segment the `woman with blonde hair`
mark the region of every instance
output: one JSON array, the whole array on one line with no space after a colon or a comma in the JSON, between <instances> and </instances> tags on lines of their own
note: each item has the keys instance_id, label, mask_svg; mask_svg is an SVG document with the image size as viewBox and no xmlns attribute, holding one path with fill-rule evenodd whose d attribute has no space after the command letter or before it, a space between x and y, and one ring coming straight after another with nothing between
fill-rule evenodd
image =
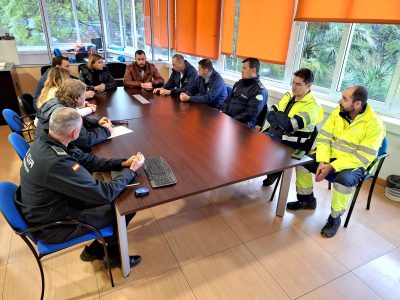
<instances>
[{"instance_id":1,"label":"woman with blonde hair","mask_svg":"<svg viewBox=\"0 0 400 300\"><path fill-rule=\"evenodd\" d=\"M37 115L38 122L36 130L36 138L39 138L43 134L44 130L48 130L50 117L54 110L60 107L67 107L78 108L83 106L85 102L85 96L86 88L85 84L78 80L74 79L68 79L61 84L55 94L55 98L52 98L39 108ZM78 138L73 143L84 151L88 151L92 146L105 140L111 135L112 125L109 119L105 117L99 119L84 117L83 120L83 124Z\"/></svg>"},{"instance_id":2,"label":"woman with blonde hair","mask_svg":"<svg viewBox=\"0 0 400 300\"><path fill-rule=\"evenodd\" d=\"M51 68L48 75L43 88L38 99L37 105L38 109L46 102L50 99L55 97L55 93L61 84L65 81L70 78L68 71L62 68Z\"/></svg>"},{"instance_id":3,"label":"woman with blonde hair","mask_svg":"<svg viewBox=\"0 0 400 300\"><path fill-rule=\"evenodd\" d=\"M107 68L104 65L103 59L100 55L96 54L91 54L88 61L87 65L82 66L80 73L80 80L86 84L88 90L92 90L96 92L102 92L116 87L117 85L114 79Z\"/></svg>"}]
</instances>

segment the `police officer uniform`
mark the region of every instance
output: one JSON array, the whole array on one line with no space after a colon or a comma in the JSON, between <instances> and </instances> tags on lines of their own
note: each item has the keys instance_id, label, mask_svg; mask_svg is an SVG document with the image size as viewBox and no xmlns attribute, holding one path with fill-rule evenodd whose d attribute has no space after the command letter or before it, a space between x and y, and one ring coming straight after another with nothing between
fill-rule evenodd
<instances>
[{"instance_id":1,"label":"police officer uniform","mask_svg":"<svg viewBox=\"0 0 400 300\"><path fill-rule=\"evenodd\" d=\"M62 220L76 220L93 225L98 228L116 224L113 202L130 181L136 177L136 173L128 168L121 168L122 159L104 159L82 151L74 146L67 148L45 132L33 143L24 160L20 170L21 186L16 194L15 201L29 225L35 226ZM37 234L37 238L47 243L56 243L69 240L84 233L85 228L57 227L52 227ZM109 171L111 170L122 170L119 176L109 183L94 179L90 172L99 171ZM117 240L116 234L107 241L114 244ZM127 217L127 222L134 216Z\"/></svg>"},{"instance_id":2,"label":"police officer uniform","mask_svg":"<svg viewBox=\"0 0 400 300\"><path fill-rule=\"evenodd\" d=\"M195 87L198 74L196 70L190 63L185 60L185 68L182 73L178 72L173 69L171 75L169 79L164 86L165 89L171 90L171 95L178 95L183 92L185 93L189 90L193 89Z\"/></svg>"},{"instance_id":3,"label":"police officer uniform","mask_svg":"<svg viewBox=\"0 0 400 300\"><path fill-rule=\"evenodd\" d=\"M223 105L222 111L233 118L252 127L254 127L256 123L257 117L267 102L268 95L267 91L261 82L258 76L257 77L248 79L242 79L235 83L233 87L233 91L227 98Z\"/></svg>"}]
</instances>

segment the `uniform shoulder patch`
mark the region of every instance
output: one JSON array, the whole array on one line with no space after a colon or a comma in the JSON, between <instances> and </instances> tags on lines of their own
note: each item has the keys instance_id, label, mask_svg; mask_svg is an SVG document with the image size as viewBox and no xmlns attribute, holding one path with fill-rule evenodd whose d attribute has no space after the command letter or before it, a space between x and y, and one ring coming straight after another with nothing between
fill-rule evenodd
<instances>
[{"instance_id":1,"label":"uniform shoulder patch","mask_svg":"<svg viewBox=\"0 0 400 300\"><path fill-rule=\"evenodd\" d=\"M256 98L258 101L262 101L263 100L263 96L264 95L260 94L256 96Z\"/></svg>"},{"instance_id":2,"label":"uniform shoulder patch","mask_svg":"<svg viewBox=\"0 0 400 300\"><path fill-rule=\"evenodd\" d=\"M60 147L56 146L51 146L51 147L57 155L58 156L65 156L69 155L65 152L65 150Z\"/></svg>"}]
</instances>

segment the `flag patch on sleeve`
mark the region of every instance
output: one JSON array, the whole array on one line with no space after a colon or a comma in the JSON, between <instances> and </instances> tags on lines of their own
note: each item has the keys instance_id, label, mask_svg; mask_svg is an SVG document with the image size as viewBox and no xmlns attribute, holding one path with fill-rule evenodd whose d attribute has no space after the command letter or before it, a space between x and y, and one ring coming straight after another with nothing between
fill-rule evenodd
<instances>
[{"instance_id":1,"label":"flag patch on sleeve","mask_svg":"<svg viewBox=\"0 0 400 300\"><path fill-rule=\"evenodd\" d=\"M77 162L76 164L72 166L72 168L75 172L76 171L80 168L80 166Z\"/></svg>"}]
</instances>

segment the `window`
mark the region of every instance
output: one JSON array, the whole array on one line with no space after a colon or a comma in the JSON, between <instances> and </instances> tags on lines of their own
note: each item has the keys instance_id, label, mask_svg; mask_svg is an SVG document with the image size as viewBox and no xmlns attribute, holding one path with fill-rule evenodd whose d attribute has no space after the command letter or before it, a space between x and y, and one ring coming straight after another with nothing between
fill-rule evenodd
<instances>
[{"instance_id":1,"label":"window","mask_svg":"<svg viewBox=\"0 0 400 300\"><path fill-rule=\"evenodd\" d=\"M111 48L115 48L115 50L123 50L123 46L121 38L121 22L120 13L119 0L106 0L106 23L108 35L108 43Z\"/></svg>"},{"instance_id":2,"label":"window","mask_svg":"<svg viewBox=\"0 0 400 300\"><path fill-rule=\"evenodd\" d=\"M46 44L38 1L20 0L0 0L0 33L9 33L15 37L18 46L46 46Z\"/></svg>"}]
</instances>

